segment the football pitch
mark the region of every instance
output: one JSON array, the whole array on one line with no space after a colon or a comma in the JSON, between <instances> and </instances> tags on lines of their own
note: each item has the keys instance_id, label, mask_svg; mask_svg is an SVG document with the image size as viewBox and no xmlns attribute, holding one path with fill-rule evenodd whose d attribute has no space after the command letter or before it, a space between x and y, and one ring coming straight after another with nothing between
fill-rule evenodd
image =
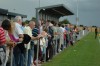
<instances>
[{"instance_id":1,"label":"football pitch","mask_svg":"<svg viewBox=\"0 0 100 66\"><path fill-rule=\"evenodd\" d=\"M100 66L100 44L97 38L96 40L94 37L94 33L90 33L84 37L79 41L74 44L74 46L70 46L65 49L63 49L65 50L61 52L54 57L53 58L51 61L47 62L42 64L42 66Z\"/></svg>"}]
</instances>

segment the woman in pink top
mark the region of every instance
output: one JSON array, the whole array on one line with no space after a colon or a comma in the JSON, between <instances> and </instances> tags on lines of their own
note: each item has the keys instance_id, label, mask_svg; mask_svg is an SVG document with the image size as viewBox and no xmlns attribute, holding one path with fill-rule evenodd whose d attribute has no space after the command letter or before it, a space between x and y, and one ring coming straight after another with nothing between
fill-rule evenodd
<instances>
[{"instance_id":1,"label":"woman in pink top","mask_svg":"<svg viewBox=\"0 0 100 66\"><path fill-rule=\"evenodd\" d=\"M9 54L10 53L10 49L12 49L11 51L12 54L11 55L13 54L13 51L12 50L14 49L12 47L16 46L16 42L19 42L20 41L20 39L17 39L14 37L14 35L13 35L13 29L14 27L13 26L14 26L14 24L12 25L12 23L10 22L10 20L5 20L3 21L1 26L3 27L4 30L5 30L6 41L7 40L7 42L9 42L9 43L7 43L7 47L6 47L6 63L7 63L8 60ZM12 56L11 56L12 57ZM12 61L11 62L12 62ZM6 64L5 64L6 65Z\"/></svg>"}]
</instances>

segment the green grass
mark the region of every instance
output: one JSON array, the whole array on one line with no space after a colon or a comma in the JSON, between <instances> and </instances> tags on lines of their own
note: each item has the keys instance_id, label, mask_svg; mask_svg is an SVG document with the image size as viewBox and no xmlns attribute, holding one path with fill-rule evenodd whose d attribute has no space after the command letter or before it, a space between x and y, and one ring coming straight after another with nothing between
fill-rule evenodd
<instances>
[{"instance_id":1,"label":"green grass","mask_svg":"<svg viewBox=\"0 0 100 66\"><path fill-rule=\"evenodd\" d=\"M42 66L100 66L100 45L97 39L94 39L94 33L90 33L85 37L83 38L79 41L73 46L71 46L67 48L59 54L55 56L52 60L52 61L44 63Z\"/></svg>"}]
</instances>

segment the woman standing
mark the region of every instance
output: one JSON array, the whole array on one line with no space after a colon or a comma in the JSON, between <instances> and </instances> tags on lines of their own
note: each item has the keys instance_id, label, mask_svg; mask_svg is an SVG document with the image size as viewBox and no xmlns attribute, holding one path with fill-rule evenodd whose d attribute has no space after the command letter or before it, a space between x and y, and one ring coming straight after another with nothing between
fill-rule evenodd
<instances>
[{"instance_id":1,"label":"woman standing","mask_svg":"<svg viewBox=\"0 0 100 66\"><path fill-rule=\"evenodd\" d=\"M13 50L13 48L16 44L16 42L18 42L23 39L16 39L13 35L14 23L11 23L9 19L8 21L7 19L3 21L1 26L2 26L5 31L5 34L7 42L6 53L6 63L8 62L9 53L12 52L10 53L13 53L13 51L11 52L11 50L12 48ZM10 58L12 58L11 56ZM8 66L9 66L9 65L8 64ZM11 65L10 64L10 66L11 66ZM6 65L6 64L5 64L5 65Z\"/></svg>"}]
</instances>

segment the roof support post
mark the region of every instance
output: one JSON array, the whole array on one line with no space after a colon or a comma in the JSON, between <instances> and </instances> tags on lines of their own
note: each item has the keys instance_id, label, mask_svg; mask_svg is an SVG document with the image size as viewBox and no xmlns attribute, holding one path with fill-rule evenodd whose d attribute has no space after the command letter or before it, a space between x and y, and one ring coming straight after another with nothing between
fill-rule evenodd
<instances>
[{"instance_id":1,"label":"roof support post","mask_svg":"<svg viewBox=\"0 0 100 66\"><path fill-rule=\"evenodd\" d=\"M40 28L39 25L39 11L40 10L36 9L36 23L38 28ZM36 62L36 66L38 66L38 57L39 53L38 55L39 51L39 44L40 44L38 39L37 48L37 57Z\"/></svg>"}]
</instances>

